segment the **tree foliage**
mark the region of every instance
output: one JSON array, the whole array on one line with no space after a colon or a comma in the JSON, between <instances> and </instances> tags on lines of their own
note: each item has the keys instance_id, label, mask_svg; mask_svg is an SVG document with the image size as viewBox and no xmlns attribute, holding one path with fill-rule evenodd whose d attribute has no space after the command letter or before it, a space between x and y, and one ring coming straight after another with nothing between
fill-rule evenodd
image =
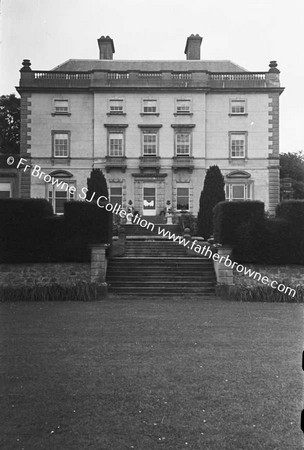
<instances>
[{"instance_id":1,"label":"tree foliage","mask_svg":"<svg viewBox=\"0 0 304 450\"><path fill-rule=\"evenodd\" d=\"M298 199L304 199L304 155L302 151L298 153L292 152L284 153L280 154L280 176L281 180L285 178L290 178L292 186L293 192L293 198Z\"/></svg>"},{"instance_id":2,"label":"tree foliage","mask_svg":"<svg viewBox=\"0 0 304 450\"><path fill-rule=\"evenodd\" d=\"M20 154L20 99L16 98L14 94L8 95L2 95L0 98L0 153L10 154Z\"/></svg>"},{"instance_id":3,"label":"tree foliage","mask_svg":"<svg viewBox=\"0 0 304 450\"><path fill-rule=\"evenodd\" d=\"M224 187L225 185L224 178L218 166L215 165L208 168L204 182L204 186L200 198L200 204L198 216L198 234L204 238L208 238L212 235L213 231L213 208L217 203L225 200L225 194Z\"/></svg>"},{"instance_id":4,"label":"tree foliage","mask_svg":"<svg viewBox=\"0 0 304 450\"><path fill-rule=\"evenodd\" d=\"M97 168L91 170L90 178L87 179L87 184L88 190L86 196L86 197L89 201L92 197L95 192L95 195L93 199L95 201L101 196L108 198L108 192L107 183L103 173L101 169Z\"/></svg>"}]
</instances>

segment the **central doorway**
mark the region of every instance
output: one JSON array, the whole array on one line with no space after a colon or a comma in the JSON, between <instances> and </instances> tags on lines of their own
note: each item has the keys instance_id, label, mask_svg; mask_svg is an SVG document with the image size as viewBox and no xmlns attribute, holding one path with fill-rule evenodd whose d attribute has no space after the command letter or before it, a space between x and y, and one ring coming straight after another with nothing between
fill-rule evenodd
<instances>
[{"instance_id":1,"label":"central doorway","mask_svg":"<svg viewBox=\"0 0 304 450\"><path fill-rule=\"evenodd\" d=\"M156 214L156 188L154 183L144 183L143 188L143 215L148 216L155 216Z\"/></svg>"}]
</instances>

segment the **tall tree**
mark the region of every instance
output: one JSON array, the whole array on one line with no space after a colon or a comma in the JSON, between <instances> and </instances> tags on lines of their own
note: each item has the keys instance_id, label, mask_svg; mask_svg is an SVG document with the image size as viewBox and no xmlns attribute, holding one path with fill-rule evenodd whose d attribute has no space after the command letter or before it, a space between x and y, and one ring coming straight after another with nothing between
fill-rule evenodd
<instances>
[{"instance_id":1,"label":"tall tree","mask_svg":"<svg viewBox=\"0 0 304 450\"><path fill-rule=\"evenodd\" d=\"M225 185L224 178L218 166L215 165L208 168L206 174L204 182L204 186L200 198L200 206L198 216L198 234L206 239L212 235L213 231L213 209L216 204L221 201L225 201L225 192L224 187Z\"/></svg>"},{"instance_id":2,"label":"tall tree","mask_svg":"<svg viewBox=\"0 0 304 450\"><path fill-rule=\"evenodd\" d=\"M293 198L298 199L304 199L304 155L302 151L297 153L293 152L284 153L280 154L280 179L290 178L292 186L293 194Z\"/></svg>"},{"instance_id":3,"label":"tall tree","mask_svg":"<svg viewBox=\"0 0 304 450\"><path fill-rule=\"evenodd\" d=\"M20 154L20 99L16 98L14 94L8 95L2 95L0 98L0 153L10 154Z\"/></svg>"},{"instance_id":4,"label":"tall tree","mask_svg":"<svg viewBox=\"0 0 304 450\"><path fill-rule=\"evenodd\" d=\"M87 179L87 184L88 190L86 196L88 200L92 199L92 201L95 201L101 196L108 198L108 192L107 183L103 173L101 169L97 168L91 170L90 178Z\"/></svg>"}]
</instances>

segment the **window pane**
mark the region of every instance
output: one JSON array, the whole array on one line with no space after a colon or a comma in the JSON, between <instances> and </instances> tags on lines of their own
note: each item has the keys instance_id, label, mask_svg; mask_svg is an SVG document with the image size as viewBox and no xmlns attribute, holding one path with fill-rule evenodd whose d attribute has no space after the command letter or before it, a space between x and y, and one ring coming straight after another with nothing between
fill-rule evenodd
<instances>
[{"instance_id":1,"label":"window pane","mask_svg":"<svg viewBox=\"0 0 304 450\"><path fill-rule=\"evenodd\" d=\"M177 100L177 104L176 109L177 112L189 112L190 110L190 100Z\"/></svg>"},{"instance_id":2,"label":"window pane","mask_svg":"<svg viewBox=\"0 0 304 450\"><path fill-rule=\"evenodd\" d=\"M143 140L144 144L143 147L143 151L144 155L156 155L157 147L157 134L153 133L144 133L143 136Z\"/></svg>"},{"instance_id":3,"label":"window pane","mask_svg":"<svg viewBox=\"0 0 304 450\"><path fill-rule=\"evenodd\" d=\"M242 135L231 135L231 156L234 157L244 157L245 155L245 137Z\"/></svg>"},{"instance_id":4,"label":"window pane","mask_svg":"<svg viewBox=\"0 0 304 450\"><path fill-rule=\"evenodd\" d=\"M157 110L157 101L155 100L144 100L143 105L143 111L146 113L155 113Z\"/></svg>"},{"instance_id":5,"label":"window pane","mask_svg":"<svg viewBox=\"0 0 304 450\"><path fill-rule=\"evenodd\" d=\"M67 201L73 201L75 198L75 194L74 192L70 192L69 189L71 186L75 186L75 183L71 182L73 183L68 183L68 190L57 188L54 186L50 186L50 190L48 192L48 199L51 204L52 204L53 208L55 214L63 214L64 212L64 203ZM65 183L68 182L65 180L61 180Z\"/></svg>"},{"instance_id":6,"label":"window pane","mask_svg":"<svg viewBox=\"0 0 304 450\"><path fill-rule=\"evenodd\" d=\"M114 206L116 203L122 205L122 187L110 187L110 204L111 202Z\"/></svg>"},{"instance_id":7,"label":"window pane","mask_svg":"<svg viewBox=\"0 0 304 450\"><path fill-rule=\"evenodd\" d=\"M245 185L232 185L232 199L235 200L245 200Z\"/></svg>"},{"instance_id":8,"label":"window pane","mask_svg":"<svg viewBox=\"0 0 304 450\"><path fill-rule=\"evenodd\" d=\"M11 185L12 184L3 182L4 183L0 183L0 198L10 198L11 196Z\"/></svg>"},{"instance_id":9,"label":"window pane","mask_svg":"<svg viewBox=\"0 0 304 450\"><path fill-rule=\"evenodd\" d=\"M232 100L231 103L231 112L235 114L240 114L245 113L245 100Z\"/></svg>"},{"instance_id":10,"label":"window pane","mask_svg":"<svg viewBox=\"0 0 304 450\"><path fill-rule=\"evenodd\" d=\"M120 187L111 187L110 190L111 195L122 195L122 188Z\"/></svg>"},{"instance_id":11,"label":"window pane","mask_svg":"<svg viewBox=\"0 0 304 450\"><path fill-rule=\"evenodd\" d=\"M189 188L177 188L177 210L189 210Z\"/></svg>"},{"instance_id":12,"label":"window pane","mask_svg":"<svg viewBox=\"0 0 304 450\"><path fill-rule=\"evenodd\" d=\"M68 112L68 101L66 100L55 100L55 111L58 112Z\"/></svg>"},{"instance_id":13,"label":"window pane","mask_svg":"<svg viewBox=\"0 0 304 450\"><path fill-rule=\"evenodd\" d=\"M56 214L63 214L64 212L64 204L67 200L68 199L66 191L55 191L55 210Z\"/></svg>"},{"instance_id":14,"label":"window pane","mask_svg":"<svg viewBox=\"0 0 304 450\"><path fill-rule=\"evenodd\" d=\"M10 191L8 191L0 190L0 198L10 198Z\"/></svg>"},{"instance_id":15,"label":"window pane","mask_svg":"<svg viewBox=\"0 0 304 450\"><path fill-rule=\"evenodd\" d=\"M68 134L55 134L54 137L54 156L59 157L67 157L68 155Z\"/></svg>"},{"instance_id":16,"label":"window pane","mask_svg":"<svg viewBox=\"0 0 304 450\"><path fill-rule=\"evenodd\" d=\"M110 111L113 112L123 112L123 100L121 99L116 99L114 100L110 100Z\"/></svg>"},{"instance_id":17,"label":"window pane","mask_svg":"<svg viewBox=\"0 0 304 450\"><path fill-rule=\"evenodd\" d=\"M155 209L155 196L156 192L155 188L151 187L152 188L146 187L144 187L143 192L143 207L145 210L148 209Z\"/></svg>"},{"instance_id":18,"label":"window pane","mask_svg":"<svg viewBox=\"0 0 304 450\"><path fill-rule=\"evenodd\" d=\"M188 133L177 133L176 136L176 149L177 155L189 155L190 153L190 134Z\"/></svg>"},{"instance_id":19,"label":"window pane","mask_svg":"<svg viewBox=\"0 0 304 450\"><path fill-rule=\"evenodd\" d=\"M109 156L123 156L123 134L121 133L111 133L109 136Z\"/></svg>"}]
</instances>

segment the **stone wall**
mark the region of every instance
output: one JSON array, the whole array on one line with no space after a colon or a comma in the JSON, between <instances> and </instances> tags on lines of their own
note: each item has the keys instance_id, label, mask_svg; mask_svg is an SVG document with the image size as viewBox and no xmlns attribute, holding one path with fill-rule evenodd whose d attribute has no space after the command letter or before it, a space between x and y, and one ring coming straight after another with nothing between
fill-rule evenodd
<instances>
[{"instance_id":1,"label":"stone wall","mask_svg":"<svg viewBox=\"0 0 304 450\"><path fill-rule=\"evenodd\" d=\"M89 283L91 280L91 276L90 263L25 263L23 264L0 264L0 286L28 286L36 284L40 285L59 284L65 285L83 281Z\"/></svg>"},{"instance_id":2,"label":"stone wall","mask_svg":"<svg viewBox=\"0 0 304 450\"><path fill-rule=\"evenodd\" d=\"M245 267L261 274L262 277L267 276L270 281L277 281L279 285L281 283L294 289L298 285L304 286L304 266L300 265L284 265L280 266L255 264L244 264ZM253 286L259 284L263 284L256 279L256 280L243 273L238 273L234 268L233 273L234 284L237 285L244 284L248 286Z\"/></svg>"},{"instance_id":3,"label":"stone wall","mask_svg":"<svg viewBox=\"0 0 304 450\"><path fill-rule=\"evenodd\" d=\"M238 272L234 266L233 270L229 265L229 260L226 267L224 260L220 263L214 259L214 266L217 280L216 293L219 295L225 295L234 292L235 288L240 285L253 286L261 285L262 286L270 285L274 281L278 282L272 286L281 292L285 288L279 285L285 285L286 288L297 289L298 285L304 287L304 265L270 265L243 263L238 265L245 267L242 272ZM231 253L231 248L227 247L220 247L217 254L221 257L228 257ZM250 269L253 272L261 274L261 278L257 275L251 277L243 272Z\"/></svg>"}]
</instances>

